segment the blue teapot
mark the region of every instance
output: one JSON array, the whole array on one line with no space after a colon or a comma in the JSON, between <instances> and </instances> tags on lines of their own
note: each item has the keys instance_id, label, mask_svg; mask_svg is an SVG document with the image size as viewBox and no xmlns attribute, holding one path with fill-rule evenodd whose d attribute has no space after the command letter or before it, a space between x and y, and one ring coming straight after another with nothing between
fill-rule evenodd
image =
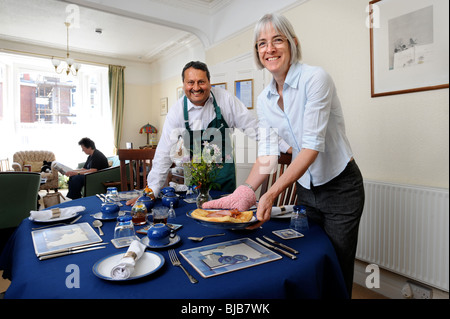
<instances>
[{"instance_id":1,"label":"blue teapot","mask_svg":"<svg viewBox=\"0 0 450 319\"><path fill-rule=\"evenodd\" d=\"M175 193L175 188L173 187L167 186L169 187L165 187L160 190L160 192L162 195L166 195L168 193Z\"/></svg>"},{"instance_id":2,"label":"blue teapot","mask_svg":"<svg viewBox=\"0 0 450 319\"><path fill-rule=\"evenodd\" d=\"M179 199L175 192L167 192L162 198L162 205L170 208L172 202L174 208L178 207L179 201Z\"/></svg>"}]
</instances>

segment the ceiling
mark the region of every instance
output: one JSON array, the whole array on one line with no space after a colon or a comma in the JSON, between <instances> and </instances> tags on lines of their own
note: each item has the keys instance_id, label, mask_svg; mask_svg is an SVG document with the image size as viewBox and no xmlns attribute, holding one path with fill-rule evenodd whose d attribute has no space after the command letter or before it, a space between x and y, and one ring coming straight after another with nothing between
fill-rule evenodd
<instances>
[{"instance_id":1,"label":"ceiling","mask_svg":"<svg viewBox=\"0 0 450 319\"><path fill-rule=\"evenodd\" d=\"M304 1L288 0L277 0L275 4L270 0L107 0L76 0L72 1L54 0L0 0L0 39L20 43L24 43L61 50L66 50L66 28L64 24L67 18L72 24L69 33L70 56L76 59L76 53L80 53L103 56L120 59L150 63L172 51L200 42L205 49L253 25L259 17L268 12L279 11Z\"/></svg>"}]
</instances>

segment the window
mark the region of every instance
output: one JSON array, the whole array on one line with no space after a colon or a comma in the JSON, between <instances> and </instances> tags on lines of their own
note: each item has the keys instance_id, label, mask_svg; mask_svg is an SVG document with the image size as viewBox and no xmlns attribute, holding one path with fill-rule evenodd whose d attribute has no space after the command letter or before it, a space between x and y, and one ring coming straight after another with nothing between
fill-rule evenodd
<instances>
[{"instance_id":1,"label":"window","mask_svg":"<svg viewBox=\"0 0 450 319\"><path fill-rule=\"evenodd\" d=\"M48 150L55 153L56 160L74 168L80 163L85 161L87 156L82 152L78 142L82 137L89 137L96 143L96 147L107 156L113 155L113 132L108 93L108 71L106 67L83 65L77 76L56 73L49 59L36 58L0 53L0 133L2 138L0 155L11 158L16 151L27 150Z\"/></svg>"}]
</instances>

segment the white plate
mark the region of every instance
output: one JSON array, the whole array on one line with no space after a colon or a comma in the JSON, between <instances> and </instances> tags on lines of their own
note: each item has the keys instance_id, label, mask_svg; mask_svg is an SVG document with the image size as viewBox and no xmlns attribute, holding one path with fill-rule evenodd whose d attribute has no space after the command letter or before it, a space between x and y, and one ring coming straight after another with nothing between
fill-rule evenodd
<instances>
[{"instance_id":1,"label":"white plate","mask_svg":"<svg viewBox=\"0 0 450 319\"><path fill-rule=\"evenodd\" d=\"M68 216L56 218L42 220L36 219L32 220L35 222L44 223L50 223L54 222L63 221L77 217L82 212L78 212L70 216Z\"/></svg>"},{"instance_id":2,"label":"white plate","mask_svg":"<svg viewBox=\"0 0 450 319\"><path fill-rule=\"evenodd\" d=\"M137 261L135 267L134 271L129 278L123 279L115 279L111 277L111 271L114 266L118 264L124 253L118 253L105 257L101 259L95 263L92 269L94 274L98 277L105 280L116 281L123 281L132 280L144 277L149 275L155 272L161 268L165 262L164 258L161 254L154 252L144 252L143 256Z\"/></svg>"},{"instance_id":3,"label":"white plate","mask_svg":"<svg viewBox=\"0 0 450 319\"><path fill-rule=\"evenodd\" d=\"M146 236L144 237L140 240L142 244L146 245L148 248L155 249L161 249L170 247L178 243L180 240L181 239L179 235L177 235L174 237L169 239L169 244L161 246L153 246L149 244L149 238Z\"/></svg>"}]
</instances>

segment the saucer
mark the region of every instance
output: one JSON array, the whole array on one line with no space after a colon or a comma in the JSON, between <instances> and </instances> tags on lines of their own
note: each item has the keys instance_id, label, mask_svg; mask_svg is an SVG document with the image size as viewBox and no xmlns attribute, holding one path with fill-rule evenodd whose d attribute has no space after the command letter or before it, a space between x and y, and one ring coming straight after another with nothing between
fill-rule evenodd
<instances>
[{"instance_id":1,"label":"saucer","mask_svg":"<svg viewBox=\"0 0 450 319\"><path fill-rule=\"evenodd\" d=\"M100 212L90 215L96 219L103 220L113 220L120 216L124 216L126 213L126 211L119 211L119 212L112 214L105 214L101 212Z\"/></svg>"},{"instance_id":2,"label":"saucer","mask_svg":"<svg viewBox=\"0 0 450 319\"><path fill-rule=\"evenodd\" d=\"M181 239L179 235L174 236L176 237L170 238L169 239L169 244L165 245L157 246L153 246L149 244L149 238L146 236L141 239L140 242L145 245L149 248L156 249L163 248L167 248L172 246L178 243L180 240Z\"/></svg>"}]
</instances>

